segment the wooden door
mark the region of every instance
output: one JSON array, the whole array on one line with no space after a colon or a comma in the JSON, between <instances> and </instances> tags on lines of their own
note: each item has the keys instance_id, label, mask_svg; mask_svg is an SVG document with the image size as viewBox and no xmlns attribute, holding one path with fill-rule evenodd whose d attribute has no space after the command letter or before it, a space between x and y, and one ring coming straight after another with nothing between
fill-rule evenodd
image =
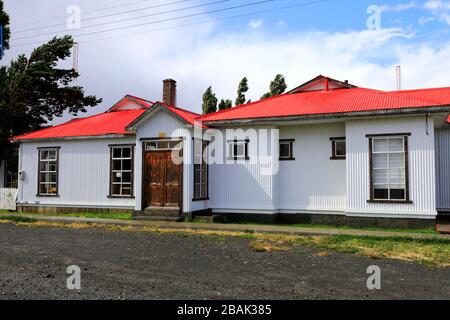
<instances>
[{"instance_id":1,"label":"wooden door","mask_svg":"<svg viewBox=\"0 0 450 320\"><path fill-rule=\"evenodd\" d=\"M171 157L171 151L154 151L145 153L145 166L143 182L144 182L144 207L179 207L181 202L181 179L182 165L174 164Z\"/></svg>"}]
</instances>

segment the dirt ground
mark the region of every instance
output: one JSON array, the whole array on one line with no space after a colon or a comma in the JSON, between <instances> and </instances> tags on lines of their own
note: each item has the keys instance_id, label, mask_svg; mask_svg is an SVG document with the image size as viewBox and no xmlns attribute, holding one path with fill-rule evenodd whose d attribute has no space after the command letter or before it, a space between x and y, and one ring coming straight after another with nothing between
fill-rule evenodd
<instances>
[{"instance_id":1,"label":"dirt ground","mask_svg":"<svg viewBox=\"0 0 450 320\"><path fill-rule=\"evenodd\" d=\"M296 246L288 252L256 252L250 249L248 239L227 237L191 236L172 234L113 232L95 228L89 229L39 228L21 227L10 224L0 224L0 299L450 299L450 269L429 268L417 264L385 259L375 260L360 256L333 252L325 254L319 249L301 246ZM381 269L381 290L368 290L366 284L367 277L366 270L369 265L378 265ZM66 286L68 275L66 271L71 264L81 267L81 291L68 290Z\"/></svg>"}]
</instances>

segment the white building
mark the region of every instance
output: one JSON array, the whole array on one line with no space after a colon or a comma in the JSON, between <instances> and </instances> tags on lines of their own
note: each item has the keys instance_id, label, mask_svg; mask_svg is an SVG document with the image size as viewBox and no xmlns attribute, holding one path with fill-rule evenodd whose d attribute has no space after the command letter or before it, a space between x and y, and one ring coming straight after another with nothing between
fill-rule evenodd
<instances>
[{"instance_id":1,"label":"white building","mask_svg":"<svg viewBox=\"0 0 450 320\"><path fill-rule=\"evenodd\" d=\"M131 96L125 97L105 113L96 116L73 120L63 124L14 138L20 144L19 159L19 209L26 212L43 211L133 211L140 214L188 216L209 213L226 216L230 220L257 220L287 222L309 222L323 224L344 224L398 226L413 227L433 224L438 214L450 211L450 130L447 122L450 111L450 88L387 92L361 88L325 77L319 76L286 94L203 116L176 107L176 84L172 79L164 82L164 102L154 103Z\"/></svg>"}]
</instances>

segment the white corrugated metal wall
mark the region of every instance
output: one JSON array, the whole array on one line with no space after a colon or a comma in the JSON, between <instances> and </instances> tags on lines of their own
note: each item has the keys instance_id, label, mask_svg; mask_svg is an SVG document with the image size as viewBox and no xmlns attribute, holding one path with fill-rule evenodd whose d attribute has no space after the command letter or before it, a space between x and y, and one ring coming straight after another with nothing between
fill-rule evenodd
<instances>
[{"instance_id":1,"label":"white corrugated metal wall","mask_svg":"<svg viewBox=\"0 0 450 320\"><path fill-rule=\"evenodd\" d=\"M414 117L388 118L348 121L346 126L347 142L347 214L377 217L402 217L433 218L436 214L435 185L434 121L430 116L427 124L425 115ZM366 134L393 134L395 133L412 133L408 140L409 146L409 163L410 197L413 202L412 204L394 204L368 203L370 186L369 177L369 164L368 141Z\"/></svg>"},{"instance_id":2,"label":"white corrugated metal wall","mask_svg":"<svg viewBox=\"0 0 450 320\"><path fill-rule=\"evenodd\" d=\"M91 207L115 207L134 208L135 204L134 199L120 199L108 198L110 178L110 144L134 144L136 140L132 137L117 139L102 139L42 142L34 143L22 143L20 153L20 170L25 173L25 179L20 181L19 202L25 202L29 204L56 206ZM37 197L38 147L60 147L59 156L59 197Z\"/></svg>"},{"instance_id":3,"label":"white corrugated metal wall","mask_svg":"<svg viewBox=\"0 0 450 320\"><path fill-rule=\"evenodd\" d=\"M280 127L280 139L296 139L293 145L295 161L281 161L278 176L278 191L279 201L278 208L282 211L304 212L309 210L316 211L341 212L345 211L346 201L346 160L330 160L332 150L330 138L337 137L345 137L345 123L329 123L327 124Z\"/></svg>"}]
</instances>

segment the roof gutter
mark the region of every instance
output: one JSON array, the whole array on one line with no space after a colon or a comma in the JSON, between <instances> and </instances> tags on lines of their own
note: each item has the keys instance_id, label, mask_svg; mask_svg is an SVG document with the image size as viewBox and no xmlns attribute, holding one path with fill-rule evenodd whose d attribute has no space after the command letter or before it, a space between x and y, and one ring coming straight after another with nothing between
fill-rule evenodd
<instances>
[{"instance_id":1,"label":"roof gutter","mask_svg":"<svg viewBox=\"0 0 450 320\"><path fill-rule=\"evenodd\" d=\"M281 122L298 121L331 120L364 118L376 116L390 116L421 115L436 113L450 113L450 105L444 105L446 106L422 107L418 107L397 109L377 110L373 111L351 112L327 114L304 115L284 116L259 118L236 119L216 121L203 121L204 124L211 126L242 125L274 123L274 121Z\"/></svg>"}]
</instances>

